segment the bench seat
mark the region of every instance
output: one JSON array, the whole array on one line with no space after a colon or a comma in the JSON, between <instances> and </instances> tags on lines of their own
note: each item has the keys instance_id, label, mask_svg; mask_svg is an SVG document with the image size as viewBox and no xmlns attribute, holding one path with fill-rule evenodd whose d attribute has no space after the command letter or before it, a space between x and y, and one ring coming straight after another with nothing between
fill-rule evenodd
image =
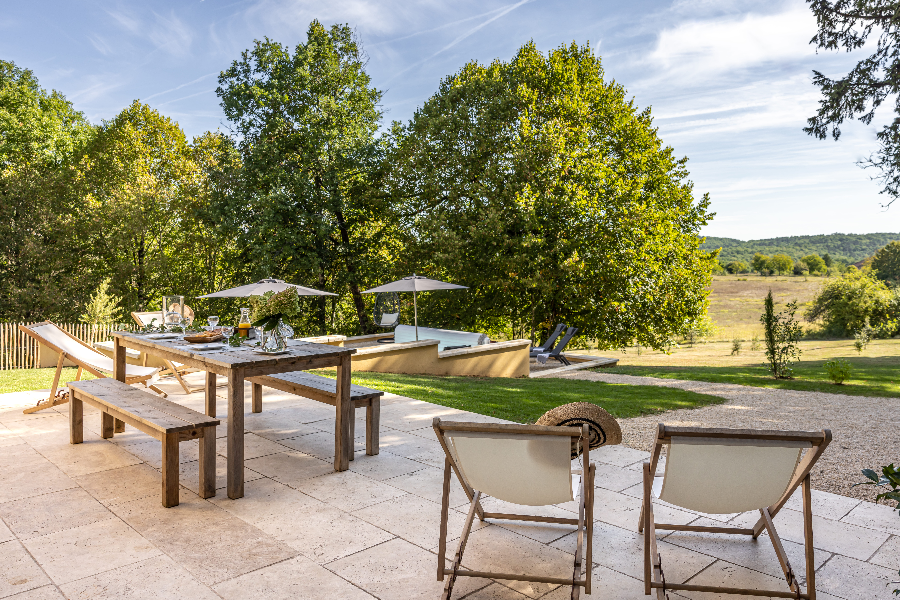
<instances>
[{"instance_id":1,"label":"bench seat","mask_svg":"<svg viewBox=\"0 0 900 600\"><path fill-rule=\"evenodd\" d=\"M253 412L261 412L261 386L265 386L281 391L294 394L334 406L336 406L336 379L326 377L302 371L291 372L247 378L253 384ZM371 455L378 455L379 449L380 399L384 392L357 385L351 385L350 395L354 410L358 407L366 407L366 454ZM355 437L355 418L350 418L351 438Z\"/></svg>"},{"instance_id":2,"label":"bench seat","mask_svg":"<svg viewBox=\"0 0 900 600\"><path fill-rule=\"evenodd\" d=\"M87 381L69 382L70 398L70 444L83 443L83 402L101 411L101 438L113 438L116 420L124 422L162 442L162 503L165 508L179 505L179 442L198 438L200 446L200 497L207 498L215 496L215 428L221 421L111 378L105 378Z\"/></svg>"}]
</instances>

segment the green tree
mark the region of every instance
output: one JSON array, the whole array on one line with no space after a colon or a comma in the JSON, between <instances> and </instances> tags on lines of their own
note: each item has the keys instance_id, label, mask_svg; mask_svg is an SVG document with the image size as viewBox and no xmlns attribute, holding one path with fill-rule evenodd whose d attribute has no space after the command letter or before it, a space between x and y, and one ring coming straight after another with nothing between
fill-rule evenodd
<instances>
[{"instance_id":1,"label":"green tree","mask_svg":"<svg viewBox=\"0 0 900 600\"><path fill-rule=\"evenodd\" d=\"M768 260L769 270L773 271L779 274L788 274L792 272L794 264L794 261L788 256L784 254L775 254Z\"/></svg>"},{"instance_id":2,"label":"green tree","mask_svg":"<svg viewBox=\"0 0 900 600\"><path fill-rule=\"evenodd\" d=\"M100 284L95 293L91 295L90 299L85 307L85 313L80 316L81 321L85 323L98 325L101 324L112 324L117 322L121 315L121 309L120 304L122 299L109 293L110 279L104 279Z\"/></svg>"},{"instance_id":3,"label":"green tree","mask_svg":"<svg viewBox=\"0 0 900 600\"><path fill-rule=\"evenodd\" d=\"M810 273L820 273L825 271L826 265L824 260L816 254L806 255L800 260L807 265Z\"/></svg>"},{"instance_id":4,"label":"green tree","mask_svg":"<svg viewBox=\"0 0 900 600\"><path fill-rule=\"evenodd\" d=\"M833 262L832 258L829 253L825 253L822 257L822 259L824 263L826 268L830 268L832 266Z\"/></svg>"},{"instance_id":5,"label":"green tree","mask_svg":"<svg viewBox=\"0 0 900 600\"><path fill-rule=\"evenodd\" d=\"M77 152L93 136L93 128L60 92L43 90L31 71L17 67L14 63L0 60L0 319L8 320L73 319L77 315L80 299L91 286L84 283L83 271L79 267L85 243L77 220L81 210L79 199L69 193L72 161Z\"/></svg>"},{"instance_id":6,"label":"green tree","mask_svg":"<svg viewBox=\"0 0 900 600\"><path fill-rule=\"evenodd\" d=\"M840 279L830 281L819 293L806 313L805 317L810 323L822 317L827 331L835 335L848 336L870 324L878 336L892 336L898 326L898 295L888 288L885 283L862 271L852 268Z\"/></svg>"},{"instance_id":7,"label":"green tree","mask_svg":"<svg viewBox=\"0 0 900 600\"><path fill-rule=\"evenodd\" d=\"M885 100L894 97L900 90L900 22L897 3L892 0L809 0L810 7L817 20L818 31L811 41L820 49L853 51L866 47L871 53L857 63L851 71L839 79L832 79L815 70L813 81L821 90L822 95L816 115L808 119L808 125L803 131L820 139L825 139L830 134L836 141L841 136L841 124L847 119L857 119L867 125L871 123L876 111ZM885 204L890 205L900 192L900 103L894 102L894 117L876 135L881 147L860 165L875 168L879 171L884 193L892 198ZM873 32L879 37L876 43L867 45L867 40Z\"/></svg>"},{"instance_id":8,"label":"green tree","mask_svg":"<svg viewBox=\"0 0 900 600\"><path fill-rule=\"evenodd\" d=\"M744 273L748 272L749 268L747 264L741 261L733 261L726 264L725 268L729 273L733 274Z\"/></svg>"},{"instance_id":9,"label":"green tree","mask_svg":"<svg viewBox=\"0 0 900 600\"><path fill-rule=\"evenodd\" d=\"M605 80L600 61L589 46L566 45L543 55L529 42L509 62L495 61L487 66L472 62L444 80L406 127L395 125L391 133L397 142L392 176L394 201L402 207L405 239L404 265L470 287L465 293L432 294L419 300L420 320L455 328L482 328L517 336L530 335L564 320L607 349L636 343L656 348L665 347L673 336L684 334L706 311L708 287L717 252L701 251L699 230L709 219L707 195L695 200L684 159L677 159L658 137L648 109L639 111L620 84Z\"/></svg>"},{"instance_id":10,"label":"green tree","mask_svg":"<svg viewBox=\"0 0 900 600\"><path fill-rule=\"evenodd\" d=\"M787 304L784 311L774 314L774 299L770 288L764 303L764 313L760 316L760 321L764 328L765 338L765 352L772 375L777 379L789 379L793 377L793 373L790 364L800 356L799 341L802 334L802 329L794 317L797 308L796 301Z\"/></svg>"},{"instance_id":11,"label":"green tree","mask_svg":"<svg viewBox=\"0 0 900 600\"><path fill-rule=\"evenodd\" d=\"M760 253L756 253L753 257L751 264L752 270L757 272L762 275L765 275L769 274L770 268L770 257Z\"/></svg>"},{"instance_id":12,"label":"green tree","mask_svg":"<svg viewBox=\"0 0 900 600\"><path fill-rule=\"evenodd\" d=\"M900 242L894 240L876 252L871 263L871 267L876 277L880 280L897 284L900 280Z\"/></svg>"},{"instance_id":13,"label":"green tree","mask_svg":"<svg viewBox=\"0 0 900 600\"><path fill-rule=\"evenodd\" d=\"M368 332L373 328L359 288L376 280L393 253L389 234L394 222L376 188L385 149L374 137L379 125L381 92L370 85L362 49L348 26L334 25L328 30L315 20L309 26L306 43L298 44L294 51L271 40L258 41L219 76L218 94L226 115L237 131L242 162L241 188L230 199L229 213L234 214L232 229L238 237L251 276L273 275L333 291L349 290L358 331ZM313 326L323 333L326 327L326 299L320 298Z\"/></svg>"}]
</instances>

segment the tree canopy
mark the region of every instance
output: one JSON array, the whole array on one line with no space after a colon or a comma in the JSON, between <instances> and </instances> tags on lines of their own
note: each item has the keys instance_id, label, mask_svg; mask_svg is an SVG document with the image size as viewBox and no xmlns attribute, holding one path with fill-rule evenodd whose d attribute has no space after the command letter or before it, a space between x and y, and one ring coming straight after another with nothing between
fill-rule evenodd
<instances>
[{"instance_id":1,"label":"tree canopy","mask_svg":"<svg viewBox=\"0 0 900 600\"><path fill-rule=\"evenodd\" d=\"M876 277L881 280L895 284L900 283L900 242L893 241L876 252L871 263L871 267Z\"/></svg>"}]
</instances>

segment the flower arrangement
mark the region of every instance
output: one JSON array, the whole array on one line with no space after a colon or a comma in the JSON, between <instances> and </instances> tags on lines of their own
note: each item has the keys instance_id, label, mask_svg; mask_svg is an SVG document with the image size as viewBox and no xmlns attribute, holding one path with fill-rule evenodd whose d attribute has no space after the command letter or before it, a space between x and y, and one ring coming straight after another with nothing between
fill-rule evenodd
<instances>
[{"instance_id":1,"label":"flower arrangement","mask_svg":"<svg viewBox=\"0 0 900 600\"><path fill-rule=\"evenodd\" d=\"M261 296L250 296L251 318L253 327L261 327L265 332L275 329L281 320L285 318L296 316L300 313L299 297L295 288L289 288L278 293L268 292Z\"/></svg>"}]
</instances>

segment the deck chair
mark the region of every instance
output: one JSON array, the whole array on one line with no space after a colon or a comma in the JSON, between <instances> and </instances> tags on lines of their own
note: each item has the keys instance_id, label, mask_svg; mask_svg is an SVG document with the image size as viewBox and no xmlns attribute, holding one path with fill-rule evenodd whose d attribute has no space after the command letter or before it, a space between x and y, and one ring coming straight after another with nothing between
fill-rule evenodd
<instances>
[{"instance_id":1,"label":"deck chair","mask_svg":"<svg viewBox=\"0 0 900 600\"><path fill-rule=\"evenodd\" d=\"M51 322L46 321L30 325L18 325L20 330L34 339L40 344L58 353L59 357L48 400L40 401L37 405L24 410L25 414L33 413L50 407L68 402L68 395L57 395L61 372L65 361L69 360L77 365L76 381L80 380L83 371L87 371L101 379L113 373L113 360L98 352L78 338L61 329ZM154 385L148 383L158 372L158 368L130 365L126 365L126 383L131 384L140 382L165 398L165 393Z\"/></svg>"},{"instance_id":2,"label":"deck chair","mask_svg":"<svg viewBox=\"0 0 900 600\"><path fill-rule=\"evenodd\" d=\"M445 461L438 560L437 579L442 582L447 574L442 600L450 600L456 577L474 577L552 583L572 586L572 599L579 600L581 587L590 595L591 583L594 484L594 465L589 462L589 426L578 427L458 422L444 422L435 417L433 427L445 453ZM461 564L470 530L476 514L480 520L496 519L577 525L577 544L572 574L568 577L558 577L463 570ZM541 506L563 503L574 499L573 487L577 487L578 519L485 512L480 503L482 493L518 505ZM451 568L447 568L445 558L452 472L456 475L471 503ZM581 470L572 470L571 457L573 442L583 447Z\"/></svg>"},{"instance_id":3,"label":"deck chair","mask_svg":"<svg viewBox=\"0 0 900 600\"><path fill-rule=\"evenodd\" d=\"M566 323L559 323L545 342L540 346L533 346L530 350L530 357L535 357L541 353L549 353L553 348L555 342L562 332L566 327Z\"/></svg>"},{"instance_id":4,"label":"deck chair","mask_svg":"<svg viewBox=\"0 0 900 600\"><path fill-rule=\"evenodd\" d=\"M189 373L197 372L199 369L190 368L180 363L164 359L163 361L167 368L159 372L160 376L166 376L171 375L176 379L187 395L205 388L201 387L191 388L185 381L182 376ZM161 311L150 311L148 312L131 312L131 316L138 326L143 328L151 323L155 318L158 325L161 321ZM143 356L143 363L146 367L147 357L146 352ZM185 306L185 311L191 310ZM193 316L193 311L190 312L191 316Z\"/></svg>"},{"instance_id":5,"label":"deck chair","mask_svg":"<svg viewBox=\"0 0 900 600\"><path fill-rule=\"evenodd\" d=\"M811 432L675 427L660 424L650 462L644 463L643 478L644 497L638 530L644 532L645 594L650 595L654 589L659 600L665 600L667 591L689 591L752 595L815 600L815 574L811 503L810 472L832 439L830 430ZM790 591L756 590L666 582L656 543L656 529L746 535L755 540L765 529L774 548ZM806 593L802 592L772 520L800 485L802 488L805 547ZM711 514L724 514L759 510L760 518L752 528L708 527L655 523L652 498L689 510ZM668 445L664 476L654 477L663 445Z\"/></svg>"},{"instance_id":6,"label":"deck chair","mask_svg":"<svg viewBox=\"0 0 900 600\"><path fill-rule=\"evenodd\" d=\"M566 366L570 366L571 364L567 358L561 354L564 349L574 336L578 333L579 329L576 327L569 327L559 344L558 344L550 351L537 354L537 360L544 365L551 357Z\"/></svg>"}]
</instances>

